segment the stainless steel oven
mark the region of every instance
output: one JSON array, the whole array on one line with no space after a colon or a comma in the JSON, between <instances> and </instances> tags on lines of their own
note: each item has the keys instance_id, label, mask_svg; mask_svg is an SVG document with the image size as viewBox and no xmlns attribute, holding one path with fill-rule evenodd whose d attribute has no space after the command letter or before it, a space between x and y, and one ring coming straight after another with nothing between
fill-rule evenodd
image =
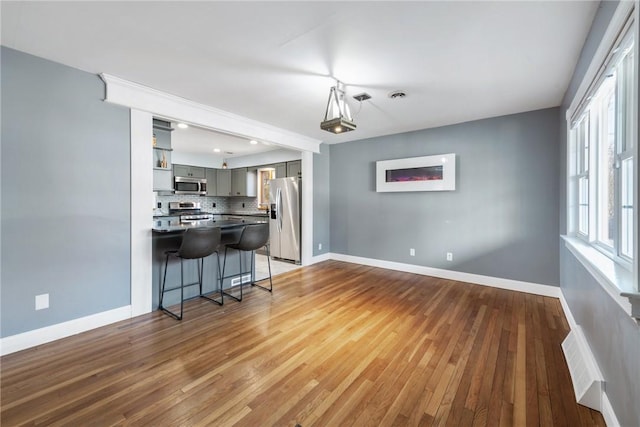
<instances>
[{"instance_id":1,"label":"stainless steel oven","mask_svg":"<svg viewBox=\"0 0 640 427\"><path fill-rule=\"evenodd\" d=\"M206 195L207 187L206 188L207 183L206 179L202 178L180 177L176 176L174 179L174 190L175 194L189 194Z\"/></svg>"}]
</instances>

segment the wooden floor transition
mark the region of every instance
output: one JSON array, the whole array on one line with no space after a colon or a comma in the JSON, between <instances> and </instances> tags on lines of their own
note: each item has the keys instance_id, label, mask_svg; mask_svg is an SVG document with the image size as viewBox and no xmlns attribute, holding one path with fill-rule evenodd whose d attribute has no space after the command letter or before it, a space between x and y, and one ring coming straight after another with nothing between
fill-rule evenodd
<instances>
[{"instance_id":1,"label":"wooden floor transition","mask_svg":"<svg viewBox=\"0 0 640 427\"><path fill-rule=\"evenodd\" d=\"M329 261L277 276L273 295L258 289L248 290L242 303L228 301L222 308L202 299L187 302L185 317L181 322L155 312L1 358L1 426L34 425L97 426L116 425L181 426L189 425L250 426L403 426L428 425L475 426L605 426L600 414L575 403L571 382L560 345L569 329L557 299L334 261Z\"/></svg>"}]
</instances>

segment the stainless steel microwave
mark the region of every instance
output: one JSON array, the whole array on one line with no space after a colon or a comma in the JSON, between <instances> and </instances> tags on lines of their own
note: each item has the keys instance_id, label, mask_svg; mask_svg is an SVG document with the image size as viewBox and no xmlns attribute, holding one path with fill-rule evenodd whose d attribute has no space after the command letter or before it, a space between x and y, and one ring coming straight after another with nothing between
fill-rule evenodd
<instances>
[{"instance_id":1,"label":"stainless steel microwave","mask_svg":"<svg viewBox=\"0 0 640 427\"><path fill-rule=\"evenodd\" d=\"M174 194L187 194L206 195L207 187L206 188L207 182L205 178L201 178L181 177L176 176L174 179Z\"/></svg>"}]
</instances>

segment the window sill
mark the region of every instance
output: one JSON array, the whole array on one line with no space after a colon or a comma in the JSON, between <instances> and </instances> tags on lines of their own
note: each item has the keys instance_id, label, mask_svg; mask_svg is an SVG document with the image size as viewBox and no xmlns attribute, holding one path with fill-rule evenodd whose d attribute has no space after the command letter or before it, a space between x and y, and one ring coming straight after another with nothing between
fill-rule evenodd
<instances>
[{"instance_id":1,"label":"window sill","mask_svg":"<svg viewBox=\"0 0 640 427\"><path fill-rule=\"evenodd\" d=\"M568 250L572 253L591 274L601 286L623 309L630 316L640 320L640 293L636 290L632 273L580 239L575 237L567 236L563 235L562 237Z\"/></svg>"}]
</instances>

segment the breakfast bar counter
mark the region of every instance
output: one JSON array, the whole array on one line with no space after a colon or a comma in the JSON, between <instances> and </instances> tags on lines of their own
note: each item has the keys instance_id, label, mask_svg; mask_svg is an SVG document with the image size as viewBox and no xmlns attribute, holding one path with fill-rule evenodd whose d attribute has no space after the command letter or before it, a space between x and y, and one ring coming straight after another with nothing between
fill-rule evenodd
<instances>
[{"instance_id":1,"label":"breakfast bar counter","mask_svg":"<svg viewBox=\"0 0 640 427\"><path fill-rule=\"evenodd\" d=\"M225 263L225 243L235 243L239 240L244 226L267 222L258 218L254 221L248 221L230 220L181 222L175 219L154 218L152 230L152 265L153 295L152 299L153 309L157 309L159 300L160 284L164 273L165 251L179 249L184 231L189 228L204 227L221 228L221 244L219 248L220 264ZM207 293L217 289L218 271L215 254L205 258L203 273L203 287ZM167 284L180 284L180 268L179 261L171 257L167 271ZM239 271L238 252L231 250L227 254L225 276L233 275ZM185 283L191 283L197 281L197 276L196 262L185 261L184 265ZM164 305L168 306L179 302L179 292L175 292L176 296L166 293ZM185 289L185 299L197 296L198 292L197 286ZM245 266L252 261L250 253L242 253L242 261ZM226 279L224 285L225 290L231 286L230 279Z\"/></svg>"},{"instance_id":2,"label":"breakfast bar counter","mask_svg":"<svg viewBox=\"0 0 640 427\"><path fill-rule=\"evenodd\" d=\"M207 227L221 228L222 231L241 228L246 225L262 223L266 222L266 220L262 221L258 218L254 221L225 220L215 221L204 221L182 222L175 220L156 218L152 230L156 234L171 233L182 232L188 228L201 227Z\"/></svg>"}]
</instances>

